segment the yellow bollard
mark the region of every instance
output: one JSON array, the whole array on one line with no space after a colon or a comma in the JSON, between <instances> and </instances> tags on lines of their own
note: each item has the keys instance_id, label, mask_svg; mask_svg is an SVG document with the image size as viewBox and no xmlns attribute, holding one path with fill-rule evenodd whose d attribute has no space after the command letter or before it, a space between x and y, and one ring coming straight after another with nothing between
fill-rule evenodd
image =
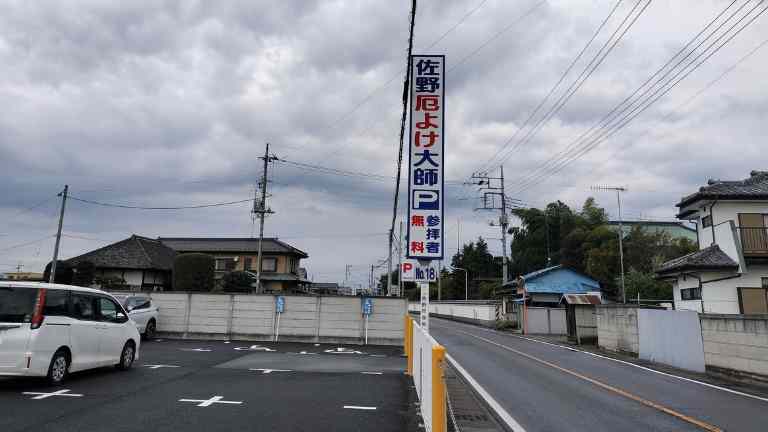
<instances>
[{"instance_id":1,"label":"yellow bollard","mask_svg":"<svg viewBox=\"0 0 768 432\"><path fill-rule=\"evenodd\" d=\"M413 368L413 321L410 316L406 316L405 336L406 342L406 349L405 349L407 357L407 375L412 376Z\"/></svg>"},{"instance_id":2,"label":"yellow bollard","mask_svg":"<svg viewBox=\"0 0 768 432\"><path fill-rule=\"evenodd\" d=\"M446 396L446 392L444 374L445 348L440 345L432 347L432 428L432 432L447 432Z\"/></svg>"}]
</instances>

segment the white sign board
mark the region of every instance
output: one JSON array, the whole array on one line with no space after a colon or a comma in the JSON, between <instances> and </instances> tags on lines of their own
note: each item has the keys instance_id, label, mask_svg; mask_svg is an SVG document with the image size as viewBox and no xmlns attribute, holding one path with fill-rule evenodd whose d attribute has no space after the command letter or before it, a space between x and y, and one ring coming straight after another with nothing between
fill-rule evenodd
<instances>
[{"instance_id":1,"label":"white sign board","mask_svg":"<svg viewBox=\"0 0 768 432\"><path fill-rule=\"evenodd\" d=\"M428 262L421 263L417 260L407 259L402 264L402 275L403 281L422 282L437 282L438 273L437 269Z\"/></svg>"},{"instance_id":2,"label":"white sign board","mask_svg":"<svg viewBox=\"0 0 768 432\"><path fill-rule=\"evenodd\" d=\"M412 55L410 107L409 162L408 166L409 174L407 236L407 258L426 260L443 259L444 235L443 227L444 211L444 90L445 56L439 55Z\"/></svg>"}]
</instances>

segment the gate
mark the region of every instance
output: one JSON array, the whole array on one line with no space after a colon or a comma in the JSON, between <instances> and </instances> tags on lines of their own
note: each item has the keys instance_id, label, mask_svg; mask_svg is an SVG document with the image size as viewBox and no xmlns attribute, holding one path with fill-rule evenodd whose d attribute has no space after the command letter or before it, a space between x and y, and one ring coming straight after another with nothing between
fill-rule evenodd
<instances>
[{"instance_id":1,"label":"gate","mask_svg":"<svg viewBox=\"0 0 768 432\"><path fill-rule=\"evenodd\" d=\"M700 320L697 312L691 311L645 309L637 309L637 323L639 343L639 358L697 372L705 372L704 354Z\"/></svg>"}]
</instances>

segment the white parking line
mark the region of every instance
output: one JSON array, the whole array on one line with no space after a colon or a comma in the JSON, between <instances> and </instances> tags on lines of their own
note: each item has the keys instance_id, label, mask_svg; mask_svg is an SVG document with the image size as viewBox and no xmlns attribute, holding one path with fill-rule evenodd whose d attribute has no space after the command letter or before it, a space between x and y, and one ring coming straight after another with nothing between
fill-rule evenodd
<instances>
[{"instance_id":1,"label":"white parking line","mask_svg":"<svg viewBox=\"0 0 768 432\"><path fill-rule=\"evenodd\" d=\"M40 400L55 396L72 397L83 397L83 394L78 394L68 393L72 390L66 389L62 389L64 390L60 390L53 392L48 393L42 392L24 392L21 394L28 395L37 395L30 399L34 400Z\"/></svg>"},{"instance_id":2,"label":"white parking line","mask_svg":"<svg viewBox=\"0 0 768 432\"><path fill-rule=\"evenodd\" d=\"M148 368L151 369L170 368L178 368L181 366L174 365L154 364L144 364L143 366Z\"/></svg>"},{"instance_id":3,"label":"white parking line","mask_svg":"<svg viewBox=\"0 0 768 432\"><path fill-rule=\"evenodd\" d=\"M214 404L234 404L239 405L243 403L242 401L229 401L223 400L223 396L214 396L209 399L205 400L189 399L179 399L179 402L189 402L198 403L197 407L208 407Z\"/></svg>"},{"instance_id":4,"label":"white parking line","mask_svg":"<svg viewBox=\"0 0 768 432\"><path fill-rule=\"evenodd\" d=\"M377 407L357 406L346 405L342 408L346 409L365 410L375 410L378 408Z\"/></svg>"},{"instance_id":5,"label":"white parking line","mask_svg":"<svg viewBox=\"0 0 768 432\"><path fill-rule=\"evenodd\" d=\"M213 351L211 349L201 348L196 348L192 349L181 349L182 351L193 352L209 352Z\"/></svg>"},{"instance_id":6,"label":"white parking line","mask_svg":"<svg viewBox=\"0 0 768 432\"><path fill-rule=\"evenodd\" d=\"M361 374L372 375L383 375L383 373L381 372L361 372Z\"/></svg>"},{"instance_id":7,"label":"white parking line","mask_svg":"<svg viewBox=\"0 0 768 432\"><path fill-rule=\"evenodd\" d=\"M263 375L264 374L269 374L273 372L291 372L292 370L269 369L255 368L251 368L248 370L253 371L261 371Z\"/></svg>"}]
</instances>

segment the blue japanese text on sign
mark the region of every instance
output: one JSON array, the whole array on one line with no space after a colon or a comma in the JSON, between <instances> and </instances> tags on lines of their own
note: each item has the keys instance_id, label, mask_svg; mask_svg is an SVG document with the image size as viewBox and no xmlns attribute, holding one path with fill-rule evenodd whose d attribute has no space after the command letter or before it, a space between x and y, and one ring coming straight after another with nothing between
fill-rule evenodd
<instances>
[{"instance_id":1,"label":"blue japanese text on sign","mask_svg":"<svg viewBox=\"0 0 768 432\"><path fill-rule=\"evenodd\" d=\"M407 257L426 260L443 258L444 180L444 93L445 57L441 55L413 55L412 59L410 104L411 104L410 122L408 218L408 242Z\"/></svg>"},{"instance_id":2,"label":"blue japanese text on sign","mask_svg":"<svg viewBox=\"0 0 768 432\"><path fill-rule=\"evenodd\" d=\"M364 298L363 300L362 309L363 315L367 316L372 314L373 310L373 299L371 298Z\"/></svg>"},{"instance_id":3,"label":"blue japanese text on sign","mask_svg":"<svg viewBox=\"0 0 768 432\"><path fill-rule=\"evenodd\" d=\"M277 296L276 299L276 312L279 313L283 313L285 310L285 298L282 296Z\"/></svg>"}]
</instances>

